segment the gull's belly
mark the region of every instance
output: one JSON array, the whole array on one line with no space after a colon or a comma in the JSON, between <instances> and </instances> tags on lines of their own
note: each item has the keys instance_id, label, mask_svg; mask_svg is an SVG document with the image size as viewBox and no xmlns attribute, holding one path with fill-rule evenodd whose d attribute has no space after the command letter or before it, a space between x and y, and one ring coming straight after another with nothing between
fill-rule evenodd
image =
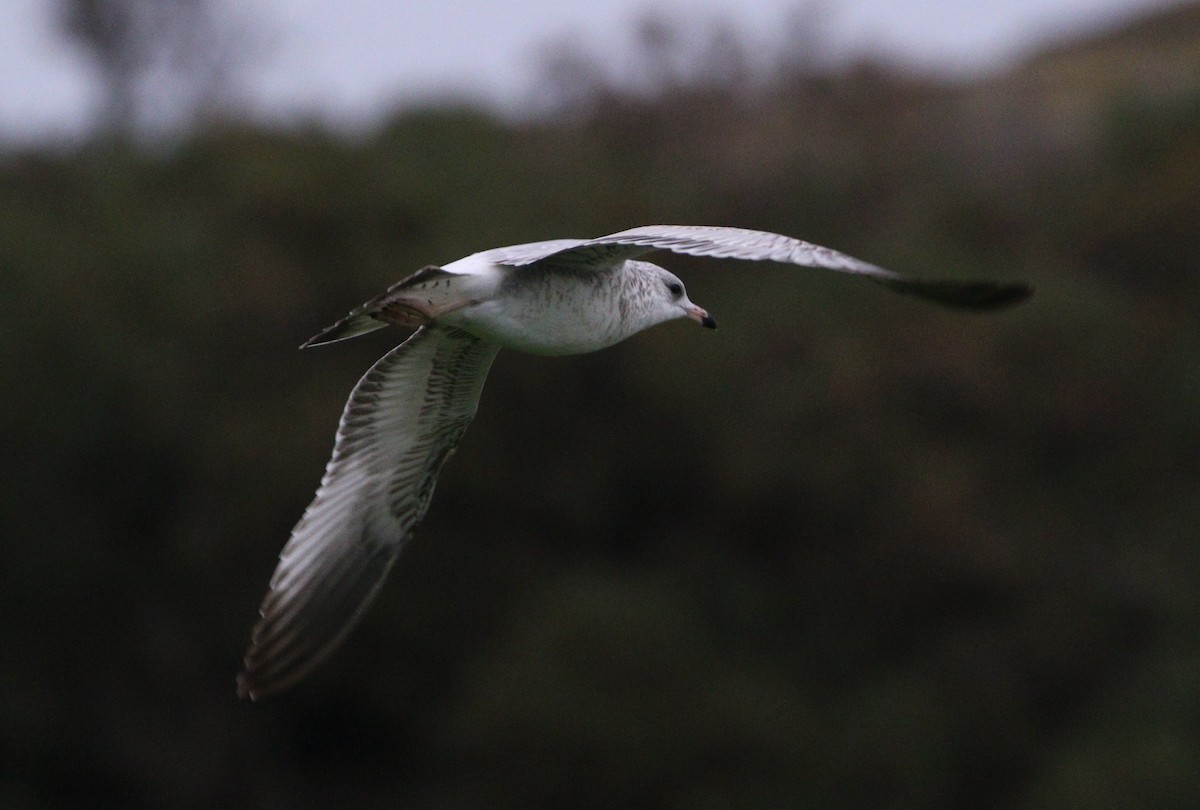
<instances>
[{"instance_id":1,"label":"gull's belly","mask_svg":"<svg viewBox=\"0 0 1200 810\"><path fill-rule=\"evenodd\" d=\"M597 307L595 298L588 297L557 296L553 298L531 296L519 299L503 298L468 306L443 316L440 321L506 348L540 355L565 355L586 353L610 346L630 335L624 330L619 307Z\"/></svg>"}]
</instances>

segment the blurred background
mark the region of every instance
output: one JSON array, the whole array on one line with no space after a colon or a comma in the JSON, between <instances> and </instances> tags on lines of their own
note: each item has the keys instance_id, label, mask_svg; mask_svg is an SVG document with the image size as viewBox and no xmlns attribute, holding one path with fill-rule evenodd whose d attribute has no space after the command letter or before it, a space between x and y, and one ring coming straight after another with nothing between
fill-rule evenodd
<instances>
[{"instance_id":1,"label":"blurred background","mask_svg":"<svg viewBox=\"0 0 1200 810\"><path fill-rule=\"evenodd\" d=\"M972 2L806 4L513 3L472 13L430 4L169 0L17 0L0 10L0 337L4 539L0 546L0 806L523 807L1191 807L1200 791L1200 318L1200 4L1018 2L991 12ZM914 275L1030 279L1039 290L1028 305L989 317L951 313L847 279L791 269L661 257L722 326L716 333L671 323L596 355L552 359L500 354L476 419L378 602L336 656L294 691L260 704L237 701L233 682L277 554L318 483L346 394L370 363L404 336L394 329L321 350L296 351L307 337L412 270L500 244L606 233L653 222L739 225L790 233Z\"/></svg>"}]
</instances>

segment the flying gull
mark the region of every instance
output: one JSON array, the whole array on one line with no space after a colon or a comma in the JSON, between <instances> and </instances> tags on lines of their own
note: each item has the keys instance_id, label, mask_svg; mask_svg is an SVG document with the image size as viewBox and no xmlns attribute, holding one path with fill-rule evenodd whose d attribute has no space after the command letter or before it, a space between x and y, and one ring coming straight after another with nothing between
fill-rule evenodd
<instances>
[{"instance_id":1,"label":"flying gull","mask_svg":"<svg viewBox=\"0 0 1200 810\"><path fill-rule=\"evenodd\" d=\"M429 266L400 281L305 343L305 347L341 341L394 323L417 331L382 357L353 388L341 418L332 455L314 499L291 533L270 583L238 683L239 694L254 699L283 690L306 676L340 644L375 596L400 551L429 506L437 475L473 418L488 369L501 347L545 355L579 354L608 347L658 323L687 317L710 329L717 325L708 312L690 301L678 276L636 257L658 250L697 256L783 263L855 274L893 290L964 310L993 310L1022 301L1032 293L1025 283L912 279L830 249L777 234L729 227L645 226L593 239L561 239L486 250L440 267Z\"/></svg>"}]
</instances>

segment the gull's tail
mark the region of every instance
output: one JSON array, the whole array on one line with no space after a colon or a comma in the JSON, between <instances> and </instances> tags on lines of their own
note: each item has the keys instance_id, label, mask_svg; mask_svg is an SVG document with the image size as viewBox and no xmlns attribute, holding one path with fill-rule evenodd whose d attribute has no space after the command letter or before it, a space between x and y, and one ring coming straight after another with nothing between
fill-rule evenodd
<instances>
[{"instance_id":1,"label":"gull's tail","mask_svg":"<svg viewBox=\"0 0 1200 810\"><path fill-rule=\"evenodd\" d=\"M388 326L389 322L377 317L379 311L362 311L361 307L325 329L302 344L302 349L348 339Z\"/></svg>"},{"instance_id":2,"label":"gull's tail","mask_svg":"<svg viewBox=\"0 0 1200 810\"><path fill-rule=\"evenodd\" d=\"M417 328L430 320L430 312L406 304L404 293L411 290L425 288L431 281L453 275L436 266L429 266L392 285L387 291L356 308L343 318L303 343L301 349L348 339L394 324ZM429 301L431 309L434 301Z\"/></svg>"}]
</instances>

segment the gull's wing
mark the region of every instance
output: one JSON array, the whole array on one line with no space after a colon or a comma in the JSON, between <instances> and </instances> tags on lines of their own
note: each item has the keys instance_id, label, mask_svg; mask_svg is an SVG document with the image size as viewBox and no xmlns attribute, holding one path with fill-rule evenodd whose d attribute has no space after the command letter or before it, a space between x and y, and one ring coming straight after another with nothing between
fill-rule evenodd
<instances>
[{"instance_id":1,"label":"gull's wing","mask_svg":"<svg viewBox=\"0 0 1200 810\"><path fill-rule=\"evenodd\" d=\"M1032 289L1027 284L986 281L933 280L910 278L831 249L778 234L730 227L654 225L639 227L589 240L557 240L565 243L561 248L553 249L553 241L499 250L496 262L516 266L534 265L539 262L552 262L557 265L581 265L601 269L658 249L695 256L776 262L861 275L892 290L921 297L948 306L969 309L992 309L1019 302L1031 295Z\"/></svg>"},{"instance_id":2,"label":"gull's wing","mask_svg":"<svg viewBox=\"0 0 1200 810\"><path fill-rule=\"evenodd\" d=\"M523 266L582 245L590 244L592 240L564 238L489 249L475 255L483 259L498 264L510 266Z\"/></svg>"},{"instance_id":3,"label":"gull's wing","mask_svg":"<svg viewBox=\"0 0 1200 810\"><path fill-rule=\"evenodd\" d=\"M425 326L378 361L354 387L341 418L333 453L314 500L294 529L270 583L238 683L239 695L257 698L285 688L304 677L337 647L374 597L406 539L426 512L441 465L454 449L474 415L485 378L498 347L455 329Z\"/></svg>"}]
</instances>

